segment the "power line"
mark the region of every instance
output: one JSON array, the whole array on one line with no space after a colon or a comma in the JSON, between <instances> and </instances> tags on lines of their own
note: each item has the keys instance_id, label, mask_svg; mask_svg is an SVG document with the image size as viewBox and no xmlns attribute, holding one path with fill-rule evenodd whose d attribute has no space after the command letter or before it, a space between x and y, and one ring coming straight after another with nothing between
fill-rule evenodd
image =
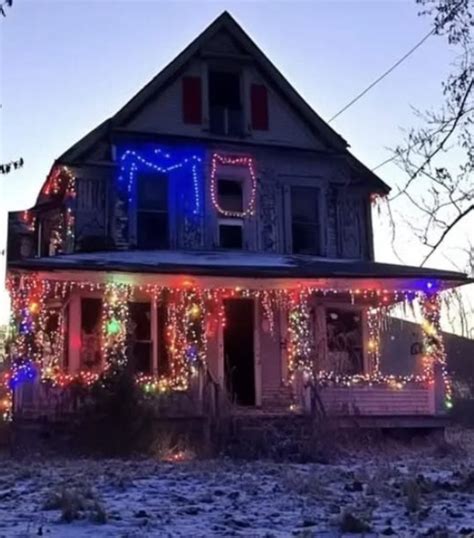
<instances>
[{"instance_id":1,"label":"power line","mask_svg":"<svg viewBox=\"0 0 474 538\"><path fill-rule=\"evenodd\" d=\"M397 67L420 47L428 38L436 32L436 28L434 28L427 34L415 45L388 69L355 97L334 115L328 120L328 124L334 120L354 104L360 99L375 86L380 82L393 71Z\"/></svg>"}]
</instances>

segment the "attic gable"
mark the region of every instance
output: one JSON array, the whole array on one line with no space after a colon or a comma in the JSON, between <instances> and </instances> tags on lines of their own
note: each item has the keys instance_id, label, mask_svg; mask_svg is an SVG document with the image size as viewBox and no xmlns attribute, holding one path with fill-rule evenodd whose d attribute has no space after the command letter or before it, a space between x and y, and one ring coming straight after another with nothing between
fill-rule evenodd
<instances>
[{"instance_id":1,"label":"attic gable","mask_svg":"<svg viewBox=\"0 0 474 538\"><path fill-rule=\"evenodd\" d=\"M230 15L225 11L203 32L107 122L106 132L101 135L101 139L108 140L113 133L126 131L188 136L194 138L204 136L207 126L199 131L182 132L182 129L171 128L170 117L176 117L182 113L181 109L182 105L176 98L172 99L172 85L177 84L185 72L191 77L201 78L201 95L206 96L207 89L202 64L208 58L232 58L248 62L253 65L257 78L269 86L269 92L275 96L275 104L281 113L276 124L290 136L298 135L292 145L306 149L323 150L342 155L346 154L348 145L345 140L320 118L317 114L302 98ZM60 157L59 161L69 163L71 158L78 162L85 157L92 144L97 143L96 137L88 135ZM268 137L264 141L260 135L249 137L244 133L245 142L250 142L275 144L280 141ZM386 191L388 187L376 177L379 189ZM141 130L141 122L136 119L141 116L145 128ZM206 121L208 112L203 110L202 116ZM165 101L163 110L159 101ZM356 159L347 157L351 163Z\"/></svg>"}]
</instances>

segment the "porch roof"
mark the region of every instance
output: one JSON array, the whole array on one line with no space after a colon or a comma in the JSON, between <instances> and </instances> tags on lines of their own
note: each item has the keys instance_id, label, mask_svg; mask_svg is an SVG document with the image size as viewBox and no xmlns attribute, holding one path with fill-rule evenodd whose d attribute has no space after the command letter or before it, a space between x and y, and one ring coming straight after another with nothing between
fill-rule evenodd
<instances>
[{"instance_id":1,"label":"porch roof","mask_svg":"<svg viewBox=\"0 0 474 538\"><path fill-rule=\"evenodd\" d=\"M440 288L448 288L474 282L463 273L443 270L348 259L336 259L297 255L284 255L265 253L221 251L134 250L68 254L48 257L9 262L9 269L28 269L46 271L107 271L132 272L203 276L258 278L313 279L376 279L376 281L393 279L406 280L438 280ZM421 281L417 288L423 288Z\"/></svg>"}]
</instances>

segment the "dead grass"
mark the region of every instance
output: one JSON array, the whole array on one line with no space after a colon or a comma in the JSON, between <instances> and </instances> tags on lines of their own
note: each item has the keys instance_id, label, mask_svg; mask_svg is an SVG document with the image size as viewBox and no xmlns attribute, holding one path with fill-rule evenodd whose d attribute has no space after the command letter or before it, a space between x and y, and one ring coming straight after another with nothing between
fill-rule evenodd
<instances>
[{"instance_id":1,"label":"dead grass","mask_svg":"<svg viewBox=\"0 0 474 538\"><path fill-rule=\"evenodd\" d=\"M72 487L63 486L51 489L47 494L43 506L43 510L58 510L61 512L60 521L67 523L82 519L86 519L99 524L103 524L107 522L107 515L102 502L98 497L95 491L88 485Z\"/></svg>"}]
</instances>

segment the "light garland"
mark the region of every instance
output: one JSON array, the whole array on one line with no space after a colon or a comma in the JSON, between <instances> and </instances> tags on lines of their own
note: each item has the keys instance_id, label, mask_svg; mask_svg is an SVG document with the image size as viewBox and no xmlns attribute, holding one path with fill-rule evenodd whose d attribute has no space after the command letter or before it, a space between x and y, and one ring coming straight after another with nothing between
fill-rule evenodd
<instances>
[{"instance_id":1,"label":"light garland","mask_svg":"<svg viewBox=\"0 0 474 538\"><path fill-rule=\"evenodd\" d=\"M51 231L51 235L50 240L53 247L53 254L68 252L73 250L74 244L75 232L74 228L75 224L75 220L74 207L76 195L76 178L70 169L66 166L55 167L45 184L42 190L42 194L49 197L63 195L63 206L59 212L56 225Z\"/></svg>"},{"instance_id":2,"label":"light garland","mask_svg":"<svg viewBox=\"0 0 474 538\"><path fill-rule=\"evenodd\" d=\"M295 372L298 370L303 372L308 377L312 377L313 373L312 350L313 340L311 326L311 318L309 304L308 300L310 295L306 290L292 293L289 297L288 314L288 369L290 376L290 381L293 380Z\"/></svg>"},{"instance_id":3,"label":"light garland","mask_svg":"<svg viewBox=\"0 0 474 538\"><path fill-rule=\"evenodd\" d=\"M123 152L120 158L121 164L119 178L118 176L119 185L126 189L128 202L132 204L136 188L136 174L141 169L145 169L152 170L159 173L167 174L182 170L190 169L192 178L192 188L194 199L194 206L192 211L194 215L200 215L202 203L201 197L199 172L202 167L202 158L200 154L190 154L174 156L171 151L167 151L161 148L155 148L147 153L145 158L142 150L141 152L129 149Z\"/></svg>"},{"instance_id":4,"label":"light garland","mask_svg":"<svg viewBox=\"0 0 474 538\"><path fill-rule=\"evenodd\" d=\"M367 349L370 362L370 370L375 374L379 374L380 370L380 334L382 321L382 317L384 313L382 308L376 308L370 307L367 311L367 324L369 336L367 344Z\"/></svg>"},{"instance_id":5,"label":"light garland","mask_svg":"<svg viewBox=\"0 0 474 538\"><path fill-rule=\"evenodd\" d=\"M423 363L423 368L425 375L433 378L435 365L440 365L445 393L445 404L448 409L453 406L452 398L453 394L451 381L447 372L446 355L442 333L440 325L440 315L441 305L439 295L434 293L428 293L421 296L420 301L424 320L421 325L423 333L424 348Z\"/></svg>"},{"instance_id":6,"label":"light garland","mask_svg":"<svg viewBox=\"0 0 474 538\"><path fill-rule=\"evenodd\" d=\"M124 366L127 362L127 326L129 319L129 310L128 305L131 295L131 287L125 284L109 283L105 285L102 306L102 357L104 358L106 367L112 364L118 366Z\"/></svg>"},{"instance_id":7,"label":"light garland","mask_svg":"<svg viewBox=\"0 0 474 538\"><path fill-rule=\"evenodd\" d=\"M215 153L212 158L210 180L210 187L211 201L218 212L225 217L242 218L254 215L255 211L255 205L257 185L257 180L255 171L253 158L249 157L235 157L225 156ZM226 210L219 205L217 190L217 180L216 178L218 165L226 166L247 167L248 169L251 181L251 187L248 205L242 212Z\"/></svg>"},{"instance_id":8,"label":"light garland","mask_svg":"<svg viewBox=\"0 0 474 538\"><path fill-rule=\"evenodd\" d=\"M312 377L314 372L319 383L347 386L378 385L382 384L397 390L411 383L433 383L433 363L441 364L445 384L447 406L451 401L452 391L446 368L444 348L439 338L439 300L437 295L414 290L331 289L303 286L293 289L274 289L258 290L240 287L198 288L192 281L184 280L181 286L168 287L156 284L103 283L84 281L60 281L39 279L37 275L8 273L7 285L12 301L12 321L14 340L12 347L12 370L6 382L10 388L31 378L31 369L44 381L63 388L77 382L90 387L101 376L96 372L82 371L72 374L62 370L60 364L64 349L64 315L49 304L63 304L71 292L83 290L100 292L102 296L102 354L105 371L111 365L125 366L128 358L128 344L129 302L135 294L146 294L156 302L158 298L165 299L167 306L166 344L170 355L170 374L166 376L137 376L137 381L147 392L160 393L169 390L186 390L192 377L199 369L206 367L208 327L215 323L223 329L225 322L224 300L234 298L252 298L260 302L263 314L273 335L275 309L286 311L288 316L287 341L289 382L298 370ZM369 332L368 350L372 359L372 368L368 374L346 375L317 371L313 362L313 333L310 306L313 297L342 296L349 296L352 302L369 306L367 317ZM422 375L410 376L383 375L379 372L380 338L380 327L387 310L387 303L396 299L410 301L420 299L423 305L426 365ZM58 316L57 328L47 341L45 335L48 319L55 311Z\"/></svg>"}]
</instances>

